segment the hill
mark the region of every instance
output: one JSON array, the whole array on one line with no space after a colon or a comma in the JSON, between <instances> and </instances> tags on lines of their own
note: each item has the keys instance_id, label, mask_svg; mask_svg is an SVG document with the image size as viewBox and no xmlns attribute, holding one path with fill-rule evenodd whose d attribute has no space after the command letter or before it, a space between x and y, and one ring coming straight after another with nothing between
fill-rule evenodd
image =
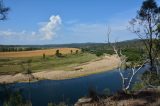
<instances>
[{"instance_id":1,"label":"hill","mask_svg":"<svg viewBox=\"0 0 160 106\"><path fill-rule=\"evenodd\" d=\"M69 44L55 44L39 45L0 45L0 52L13 51L25 51L38 50L42 49L55 48L96 48L94 49L99 48L109 48L108 44L106 43L73 43ZM129 47L136 48L140 46L141 44L142 46L142 44L141 40L135 39L134 40L130 40L118 42L117 45L123 48L125 47Z\"/></svg>"}]
</instances>

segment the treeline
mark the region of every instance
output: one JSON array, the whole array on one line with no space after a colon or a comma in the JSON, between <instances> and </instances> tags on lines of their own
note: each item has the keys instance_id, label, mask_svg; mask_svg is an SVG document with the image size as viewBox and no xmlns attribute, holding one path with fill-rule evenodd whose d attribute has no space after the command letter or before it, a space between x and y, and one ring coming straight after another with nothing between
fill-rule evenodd
<instances>
[{"instance_id":1,"label":"treeline","mask_svg":"<svg viewBox=\"0 0 160 106\"><path fill-rule=\"evenodd\" d=\"M128 41L118 42L116 43L116 47L118 47L123 53L124 54L129 57L130 57L129 60L133 60L139 58L139 55L140 57L142 53L143 55L145 50L144 46L140 40L130 40ZM115 45L114 43L110 44L106 44L108 43L104 44L101 44L83 47L81 48L82 52L88 52L93 54L97 54L95 55L100 56L104 54L114 54L114 52L112 46L109 45Z\"/></svg>"},{"instance_id":2,"label":"treeline","mask_svg":"<svg viewBox=\"0 0 160 106\"><path fill-rule=\"evenodd\" d=\"M96 54L96 56L100 56L104 54L112 54L115 52L110 48L109 48L106 46L92 46L94 47L89 47L81 48L81 51L84 52L88 52L94 54Z\"/></svg>"},{"instance_id":3,"label":"treeline","mask_svg":"<svg viewBox=\"0 0 160 106\"><path fill-rule=\"evenodd\" d=\"M43 48L36 48L30 47L26 48L16 47L1 47L0 50L0 52L15 52L22 51L26 51L39 50Z\"/></svg>"},{"instance_id":4,"label":"treeline","mask_svg":"<svg viewBox=\"0 0 160 106\"><path fill-rule=\"evenodd\" d=\"M0 45L0 52L4 52L19 51L25 51L38 50L52 48L59 48L63 47L74 48L81 48L82 50L82 52L88 52L96 54L98 56L102 55L103 53L112 54L113 54L113 52L111 46L110 46L106 43L74 43L72 44L60 44L44 45ZM140 48L138 47L144 48L143 45L142 41L140 40L134 39L136 40L131 40L119 42L117 43L118 45L118 47L123 48Z\"/></svg>"}]
</instances>

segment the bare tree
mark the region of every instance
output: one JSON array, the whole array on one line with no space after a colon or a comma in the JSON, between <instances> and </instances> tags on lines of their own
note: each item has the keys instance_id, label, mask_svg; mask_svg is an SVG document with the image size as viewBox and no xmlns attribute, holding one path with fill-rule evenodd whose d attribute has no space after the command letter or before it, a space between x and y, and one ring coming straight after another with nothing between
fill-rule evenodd
<instances>
[{"instance_id":1,"label":"bare tree","mask_svg":"<svg viewBox=\"0 0 160 106\"><path fill-rule=\"evenodd\" d=\"M110 43L110 40L111 28L108 27L107 34L108 39L108 43L113 49L113 50L115 53L118 59L119 59L118 70L122 80L122 90L125 91L129 89L131 85L131 83L133 80L133 79L136 75L148 61L149 60L144 61L141 65L139 65L135 63L134 62L131 66L130 64L130 69L132 72L130 76L125 76L124 73L124 68L122 67L126 67L126 62L127 58L126 56L122 54L121 48L117 46L117 42L113 43Z\"/></svg>"},{"instance_id":2,"label":"bare tree","mask_svg":"<svg viewBox=\"0 0 160 106\"><path fill-rule=\"evenodd\" d=\"M6 18L6 16L9 10L9 8L4 6L3 1L4 0L0 0L0 20L5 20Z\"/></svg>"},{"instance_id":3,"label":"bare tree","mask_svg":"<svg viewBox=\"0 0 160 106\"><path fill-rule=\"evenodd\" d=\"M160 29L160 7L158 7L155 1L156 0L145 0L142 4L141 8L140 9L137 13L137 14L136 18L133 18L130 22L129 30L137 35L143 42L145 46L148 55L149 61L150 59L150 64L151 68L150 69L151 71L155 71L156 70L158 74L158 70L156 68L156 60L158 55L158 51L157 47L155 47L158 43L159 45Z\"/></svg>"}]
</instances>

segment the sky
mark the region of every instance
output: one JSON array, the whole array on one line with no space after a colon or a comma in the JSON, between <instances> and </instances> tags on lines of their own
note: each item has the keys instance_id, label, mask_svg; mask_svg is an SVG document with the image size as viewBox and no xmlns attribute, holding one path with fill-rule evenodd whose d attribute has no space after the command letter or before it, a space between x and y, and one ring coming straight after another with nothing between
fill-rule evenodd
<instances>
[{"instance_id":1,"label":"sky","mask_svg":"<svg viewBox=\"0 0 160 106\"><path fill-rule=\"evenodd\" d=\"M108 25L111 29L110 37L111 41L121 41L134 39L138 37L126 29L129 24L129 21L136 16L137 11L141 5L143 0L4 0L4 5L9 7L10 10L7 16L7 20L3 21L0 21L0 44L14 45L16 44L20 45L40 44L40 45L47 44L55 44L78 43L82 43L91 42L102 43L106 42L107 36L107 29ZM160 0L157 0L158 4L160 4Z\"/></svg>"}]
</instances>

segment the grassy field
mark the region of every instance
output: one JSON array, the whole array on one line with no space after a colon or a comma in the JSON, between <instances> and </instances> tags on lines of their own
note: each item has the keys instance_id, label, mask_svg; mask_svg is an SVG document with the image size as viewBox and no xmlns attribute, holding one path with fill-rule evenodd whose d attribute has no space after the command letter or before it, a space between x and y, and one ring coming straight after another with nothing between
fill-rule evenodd
<instances>
[{"instance_id":1,"label":"grassy field","mask_svg":"<svg viewBox=\"0 0 160 106\"><path fill-rule=\"evenodd\" d=\"M0 58L4 58L13 57L17 58L18 57L29 57L42 56L43 54L48 55L50 56L55 54L57 49L58 51L59 49L60 53L64 54L68 54L72 52L71 51L72 49L73 53L77 50L81 51L79 49L75 48L57 48L55 49L47 49L41 50L27 51L13 52L0 52Z\"/></svg>"},{"instance_id":2,"label":"grassy field","mask_svg":"<svg viewBox=\"0 0 160 106\"><path fill-rule=\"evenodd\" d=\"M30 60L30 70L31 68L32 72L36 72L46 70L67 70L73 70L73 67L79 65L79 64L87 62L97 58L94 54L84 53L77 53L79 54L72 53L74 54L69 53L70 50L66 52L66 49L65 52L63 55L63 57L58 57L50 54L46 55L45 60L42 55L43 52L41 52L41 55L37 54L36 56L28 57L28 55L25 56L27 57L21 57L14 55L14 59L13 57L5 57L6 55L3 58L1 54L0 63L0 74L9 74L24 73L28 68L28 63ZM44 50L47 51L51 51L49 50ZM59 49L61 53L62 53L60 49ZM10 56L12 54L8 55ZM53 55L53 50L52 53ZM68 52L69 54L66 53Z\"/></svg>"}]
</instances>

